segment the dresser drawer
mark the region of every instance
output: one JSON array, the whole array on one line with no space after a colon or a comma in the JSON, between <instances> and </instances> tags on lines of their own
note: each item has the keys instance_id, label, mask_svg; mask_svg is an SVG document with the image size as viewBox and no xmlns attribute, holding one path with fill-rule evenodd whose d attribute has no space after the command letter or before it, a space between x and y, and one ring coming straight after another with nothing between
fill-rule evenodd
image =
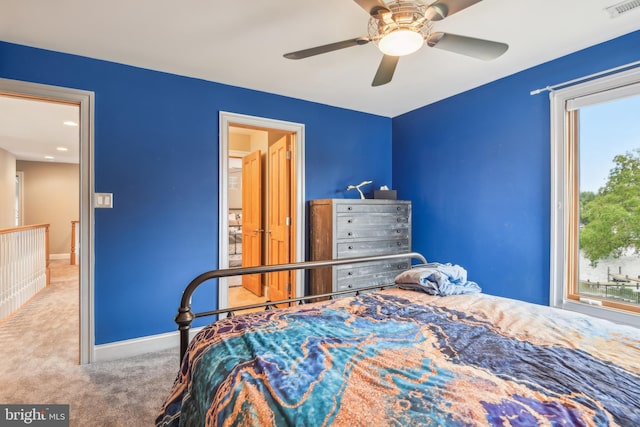
<instances>
[{"instance_id":1,"label":"dresser drawer","mask_svg":"<svg viewBox=\"0 0 640 427\"><path fill-rule=\"evenodd\" d=\"M410 268L410 259L405 260L387 261L379 261L355 264L351 264L338 266L335 267L336 273L336 278L341 281L348 279L355 279L359 280L363 278L371 278L372 275L382 272L391 272L395 275Z\"/></svg>"},{"instance_id":2,"label":"dresser drawer","mask_svg":"<svg viewBox=\"0 0 640 427\"><path fill-rule=\"evenodd\" d=\"M372 236L391 238L397 237L404 233L408 234L409 226L409 217L399 215L377 214L368 215L364 214L355 214L353 215L344 215L336 217L336 238L340 239L347 238L354 238Z\"/></svg>"},{"instance_id":3,"label":"dresser drawer","mask_svg":"<svg viewBox=\"0 0 640 427\"><path fill-rule=\"evenodd\" d=\"M392 225L371 227L359 227L355 226L346 228L338 228L336 231L336 240L361 239L378 239L383 240L407 238L409 233L409 228L407 224L396 224Z\"/></svg>"},{"instance_id":4,"label":"dresser drawer","mask_svg":"<svg viewBox=\"0 0 640 427\"><path fill-rule=\"evenodd\" d=\"M357 289L365 287L387 285L393 284L396 276L410 267L410 260L405 261L367 263L359 265L347 266L341 266L336 268L336 290L344 290Z\"/></svg>"},{"instance_id":5,"label":"dresser drawer","mask_svg":"<svg viewBox=\"0 0 640 427\"><path fill-rule=\"evenodd\" d=\"M368 204L354 203L340 203L335 206L337 215L344 213L359 213L374 214L379 213L408 215L409 209L409 205L405 203L401 204L378 204L372 203Z\"/></svg>"},{"instance_id":6,"label":"dresser drawer","mask_svg":"<svg viewBox=\"0 0 640 427\"><path fill-rule=\"evenodd\" d=\"M337 258L343 258L359 256L374 255L391 254L405 252L409 251L409 238L402 238L404 239L390 240L385 240L377 241L373 240L365 241L341 242L337 243Z\"/></svg>"}]
</instances>

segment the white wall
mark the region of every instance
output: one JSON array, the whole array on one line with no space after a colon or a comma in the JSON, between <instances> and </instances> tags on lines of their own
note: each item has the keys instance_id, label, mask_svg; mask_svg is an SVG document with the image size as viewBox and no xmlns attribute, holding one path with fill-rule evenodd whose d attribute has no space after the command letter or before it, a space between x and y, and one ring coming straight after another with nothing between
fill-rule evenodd
<instances>
[{"instance_id":1,"label":"white wall","mask_svg":"<svg viewBox=\"0 0 640 427\"><path fill-rule=\"evenodd\" d=\"M71 237L71 220L79 220L79 165L75 164L23 161L17 161L16 166L17 170L24 171L24 225L46 223L50 224L49 235L51 254L66 254L70 253Z\"/></svg>"}]
</instances>

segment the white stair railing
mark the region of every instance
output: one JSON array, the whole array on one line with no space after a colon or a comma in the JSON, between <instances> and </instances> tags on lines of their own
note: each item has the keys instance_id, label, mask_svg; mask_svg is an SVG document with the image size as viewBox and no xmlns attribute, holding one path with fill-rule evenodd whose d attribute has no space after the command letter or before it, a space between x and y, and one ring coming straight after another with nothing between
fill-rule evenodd
<instances>
[{"instance_id":1,"label":"white stair railing","mask_svg":"<svg viewBox=\"0 0 640 427\"><path fill-rule=\"evenodd\" d=\"M0 322L16 311L33 296L49 284L49 223L4 229L0 229Z\"/></svg>"}]
</instances>

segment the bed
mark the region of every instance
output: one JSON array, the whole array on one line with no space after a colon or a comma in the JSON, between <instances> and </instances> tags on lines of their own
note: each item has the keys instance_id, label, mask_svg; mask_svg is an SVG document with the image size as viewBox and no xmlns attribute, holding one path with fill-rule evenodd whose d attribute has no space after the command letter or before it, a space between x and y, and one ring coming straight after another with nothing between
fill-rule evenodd
<instances>
[{"instance_id":1,"label":"bed","mask_svg":"<svg viewBox=\"0 0 640 427\"><path fill-rule=\"evenodd\" d=\"M156 421L158 426L232 425L361 426L461 426L478 425L501 426L640 426L640 330L575 313L479 293L441 297L414 290L389 288L351 296L223 318L200 330L191 342L181 344L181 369ZM196 317L220 312L193 313L190 309L190 295L200 282L232 274L227 269L201 274L186 288L177 319L183 337L188 340L188 324ZM323 262L288 264L285 269L323 267ZM267 266L267 272L280 267Z\"/></svg>"}]
</instances>

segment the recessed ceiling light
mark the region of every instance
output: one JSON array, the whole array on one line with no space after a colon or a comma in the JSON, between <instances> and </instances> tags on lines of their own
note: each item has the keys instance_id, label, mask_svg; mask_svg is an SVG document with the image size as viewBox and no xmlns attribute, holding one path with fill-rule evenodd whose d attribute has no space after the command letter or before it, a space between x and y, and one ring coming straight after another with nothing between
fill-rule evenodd
<instances>
[{"instance_id":1,"label":"recessed ceiling light","mask_svg":"<svg viewBox=\"0 0 640 427\"><path fill-rule=\"evenodd\" d=\"M52 160L56 158L55 157L48 155L44 156L44 158L48 160Z\"/></svg>"},{"instance_id":2,"label":"recessed ceiling light","mask_svg":"<svg viewBox=\"0 0 640 427\"><path fill-rule=\"evenodd\" d=\"M56 149L57 151L66 152L68 151L68 148L66 147L59 146L61 147L56 147Z\"/></svg>"},{"instance_id":3,"label":"recessed ceiling light","mask_svg":"<svg viewBox=\"0 0 640 427\"><path fill-rule=\"evenodd\" d=\"M76 122L72 121L64 121L63 124L67 126L78 126L78 124Z\"/></svg>"}]
</instances>

